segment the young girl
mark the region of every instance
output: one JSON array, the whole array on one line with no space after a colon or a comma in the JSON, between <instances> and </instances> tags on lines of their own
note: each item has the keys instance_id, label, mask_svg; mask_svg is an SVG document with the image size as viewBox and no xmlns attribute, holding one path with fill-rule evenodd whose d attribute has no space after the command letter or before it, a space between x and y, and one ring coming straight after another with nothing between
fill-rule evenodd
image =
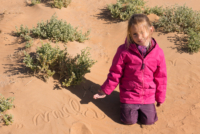
<instances>
[{"instance_id":1,"label":"young girl","mask_svg":"<svg viewBox=\"0 0 200 134\"><path fill-rule=\"evenodd\" d=\"M113 62L108 75L107 79L101 87L101 91L93 96L94 99L103 98L110 94L116 87L119 83L120 95L120 100L121 104L120 108L121 114L121 121L126 124L133 124L139 122L142 124L154 124L158 120L156 111L154 103L157 102L157 108L165 101L166 92L167 78L166 65L163 51L158 45L154 38L151 37L153 32L153 27L150 21L146 15L142 14L134 14L130 19L128 23L127 37L125 43L118 48L117 52L114 57Z\"/></svg>"}]
</instances>

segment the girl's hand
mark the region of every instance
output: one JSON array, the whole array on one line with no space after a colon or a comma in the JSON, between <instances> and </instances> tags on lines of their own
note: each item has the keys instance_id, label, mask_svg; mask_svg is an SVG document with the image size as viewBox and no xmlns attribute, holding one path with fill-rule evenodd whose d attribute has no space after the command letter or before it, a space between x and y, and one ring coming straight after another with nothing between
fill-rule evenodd
<instances>
[{"instance_id":1,"label":"girl's hand","mask_svg":"<svg viewBox=\"0 0 200 134\"><path fill-rule=\"evenodd\" d=\"M157 105L155 106L159 107L163 104L158 102L157 101Z\"/></svg>"},{"instance_id":2,"label":"girl's hand","mask_svg":"<svg viewBox=\"0 0 200 134\"><path fill-rule=\"evenodd\" d=\"M106 95L102 90L98 90L98 93L93 96L94 99L105 98L106 96Z\"/></svg>"}]
</instances>

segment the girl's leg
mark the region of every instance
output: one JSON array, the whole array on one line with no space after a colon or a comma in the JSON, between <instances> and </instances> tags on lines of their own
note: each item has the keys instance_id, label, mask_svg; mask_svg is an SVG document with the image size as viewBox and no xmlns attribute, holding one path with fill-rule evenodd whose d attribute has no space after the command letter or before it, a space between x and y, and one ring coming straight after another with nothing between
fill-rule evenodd
<instances>
[{"instance_id":1,"label":"girl's leg","mask_svg":"<svg viewBox=\"0 0 200 134\"><path fill-rule=\"evenodd\" d=\"M139 112L139 122L146 125L150 125L155 123L158 119L156 111L155 106L154 104L143 104L145 105L141 105Z\"/></svg>"},{"instance_id":2,"label":"girl's leg","mask_svg":"<svg viewBox=\"0 0 200 134\"><path fill-rule=\"evenodd\" d=\"M125 124L129 125L134 124L137 122L138 118L138 113L139 105L135 104L129 104L121 103L120 107L120 111L121 121Z\"/></svg>"}]
</instances>

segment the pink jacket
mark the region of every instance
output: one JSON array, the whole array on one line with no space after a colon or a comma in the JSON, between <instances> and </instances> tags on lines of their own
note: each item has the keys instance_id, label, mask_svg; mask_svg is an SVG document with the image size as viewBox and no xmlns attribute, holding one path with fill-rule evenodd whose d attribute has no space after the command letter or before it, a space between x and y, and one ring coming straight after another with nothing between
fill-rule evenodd
<instances>
[{"instance_id":1,"label":"pink jacket","mask_svg":"<svg viewBox=\"0 0 200 134\"><path fill-rule=\"evenodd\" d=\"M130 104L150 104L155 103L155 101L162 103L165 101L166 91L167 80L167 76L166 65L163 51L158 45L156 41L152 38L152 40L155 44L152 49L146 56L147 57L143 58L137 48L136 44L131 44L128 50L126 48L126 42L118 48L117 52L114 57L113 62L108 75L107 79L101 87L101 88L107 95L111 94L111 93L117 86L119 83L120 95L120 102Z\"/></svg>"}]
</instances>

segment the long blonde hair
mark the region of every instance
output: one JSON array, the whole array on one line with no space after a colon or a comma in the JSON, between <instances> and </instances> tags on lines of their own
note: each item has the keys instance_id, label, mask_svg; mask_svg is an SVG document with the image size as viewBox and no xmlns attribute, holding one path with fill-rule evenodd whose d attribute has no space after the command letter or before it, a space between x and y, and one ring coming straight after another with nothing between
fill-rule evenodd
<instances>
[{"instance_id":1,"label":"long blonde hair","mask_svg":"<svg viewBox=\"0 0 200 134\"><path fill-rule=\"evenodd\" d=\"M133 25L136 25L146 22L146 29L153 26L152 25L152 24L147 16L143 14L136 14L132 15L128 22L127 35L127 47L126 45L127 49L128 49L130 45L131 44L135 42L131 39L130 33L132 24Z\"/></svg>"}]
</instances>

